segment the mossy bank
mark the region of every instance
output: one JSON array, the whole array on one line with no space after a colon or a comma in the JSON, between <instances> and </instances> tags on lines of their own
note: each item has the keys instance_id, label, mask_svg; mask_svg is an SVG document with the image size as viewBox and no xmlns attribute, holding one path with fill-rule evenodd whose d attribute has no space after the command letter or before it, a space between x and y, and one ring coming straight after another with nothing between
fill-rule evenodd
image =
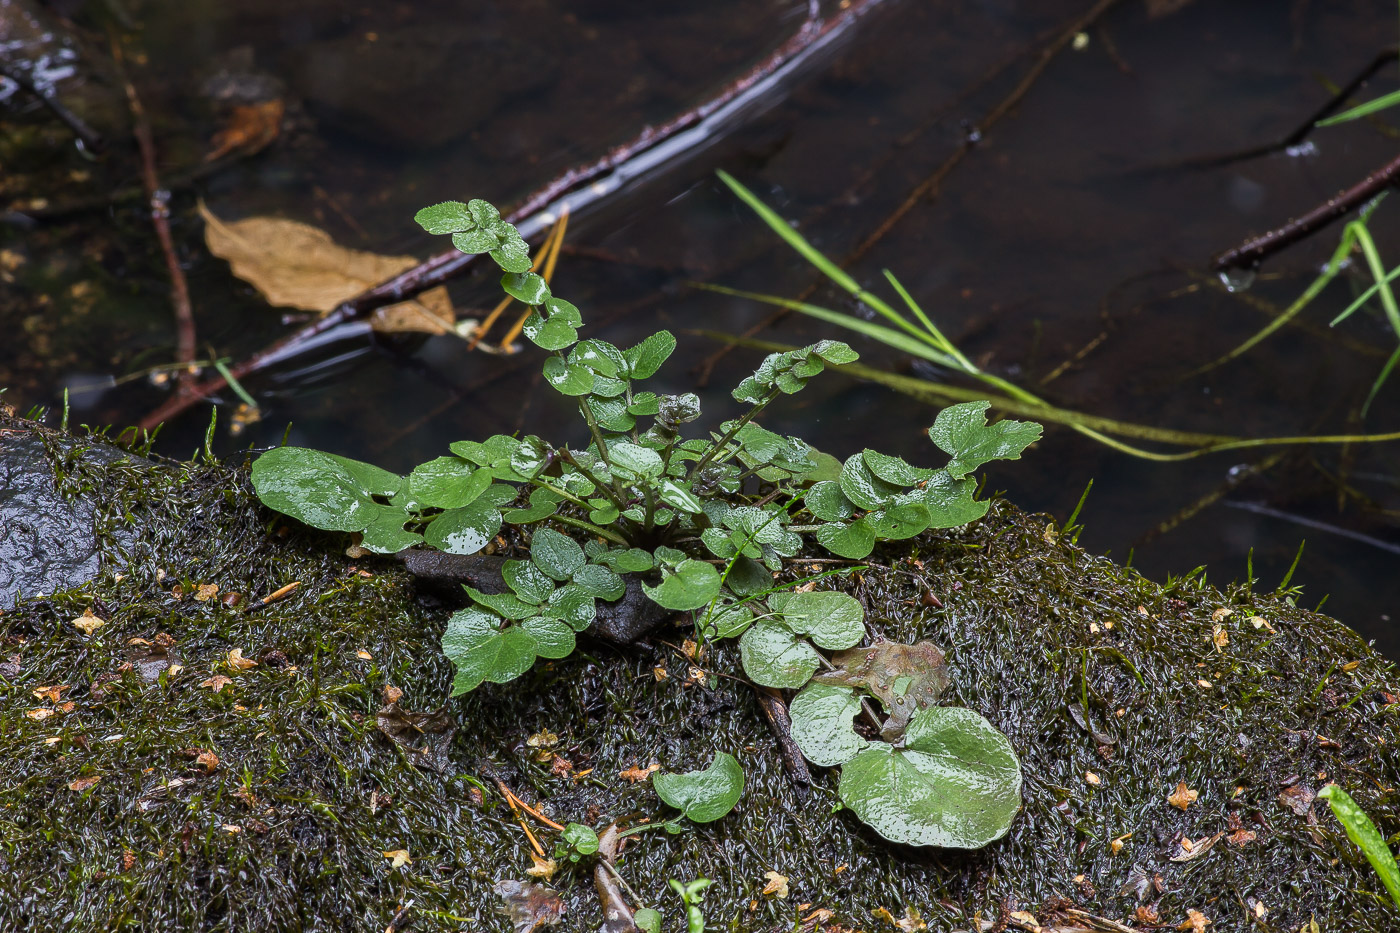
<instances>
[{"instance_id":1,"label":"mossy bank","mask_svg":"<svg viewBox=\"0 0 1400 933\"><path fill-rule=\"evenodd\" d=\"M84 586L7 606L0 618L0 920L4 929L384 930L396 916L416 930L510 930L492 888L498 880L526 878L530 846L499 789L503 784L563 824L668 813L648 785L619 775L654 761L673 771L703 767L717 748L736 754L749 777L743 800L726 819L677 836L651 833L626 850L619 867L640 896L678 918L666 879L714 878L704 903L714 930L877 929L983 930L1000 926L1093 929L1098 916L1137 930L1210 920L1210 930L1394 930L1400 916L1314 792L1334 779L1354 795L1388 836L1400 829L1400 757L1393 717L1400 675L1343 624L1236 585L1222 592L1193 577L1162 587L1058 538L1051 523L999 501L980 523L888 547L840 584L863 602L872 628L895 640L933 639L945 649L953 683L946 701L974 708L1008 736L1024 766L1024 809L1006 838L975 852L894 848L837 807L832 776L819 772L810 796L797 795L749 686L727 677L697 681L676 649L686 632L665 627L643 645L620 649L596 642L505 687L484 687L444 707L455 731L438 758L394 745L375 725L388 691L404 710L433 711L445 704L453 672L437 645L450 609L422 596L395 561L345 557L346 536L309 532L257 505L242 467L98 457L83 443L4 416L0 443L42 436L56 489L69 502L91 502L99 567ZM561 929L596 929L602 919L590 872L566 865L552 880L568 909ZM787 898L762 893L770 870L788 878ZM295 581L291 595L250 612L253 601ZM707 660L716 673L737 669L729 647Z\"/></svg>"}]
</instances>

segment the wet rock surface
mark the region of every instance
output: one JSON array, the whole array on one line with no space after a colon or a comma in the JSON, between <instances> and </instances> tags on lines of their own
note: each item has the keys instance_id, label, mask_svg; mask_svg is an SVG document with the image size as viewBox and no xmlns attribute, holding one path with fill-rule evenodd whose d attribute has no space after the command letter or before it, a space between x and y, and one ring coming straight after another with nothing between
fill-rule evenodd
<instances>
[{"instance_id":1,"label":"wet rock surface","mask_svg":"<svg viewBox=\"0 0 1400 933\"><path fill-rule=\"evenodd\" d=\"M893 848L836 807L834 774L818 770L808 798L793 790L749 687L724 677L696 682L669 626L631 648L584 640L574 657L541 665L517 682L446 700L452 673L437 644L450 608L423 600L407 570L391 559L347 560L344 536L311 533L256 506L242 470L191 462L138 470L124 459L66 462L60 489L91 495L102 568L89 587L23 603L0 619L0 926L108 930L119 920L152 929L383 930L410 899L413 930L510 929L493 892L500 882L526 882L530 846L499 788L505 785L559 823L666 817L649 785L619 776L655 761L671 771L703 767L716 749L735 753L748 773L746 794L729 817L682 835L647 834L626 850L621 871L643 898L678 916L666 879L713 878L705 910L733 931L790 930L820 910L809 929L986 930L1004 918L1012 929L1147 929L1210 920L1209 930L1293 933L1315 918L1320 930L1394 930L1400 922L1374 877L1314 793L1333 778L1355 795L1387 836L1400 829L1400 754L1393 721L1400 676L1348 628L1272 594L1209 587L1192 576L1162 587L1059 539L1045 521L1001 502L973 527L902 542L838 584L863 602L872 634L942 646L950 684L943 701L976 709L1007 735L1024 764L1025 806L1006 837L977 852ZM562 866L551 882L566 910L563 929L596 929L602 919L589 865ZM704 662L718 674L737 671L735 651L725 646ZM177 658L148 679L144 644ZM787 900L762 893L769 870L788 878ZM298 589L258 610L247 606L294 581ZM120 546L111 532L136 515L136 535Z\"/></svg>"}]
</instances>

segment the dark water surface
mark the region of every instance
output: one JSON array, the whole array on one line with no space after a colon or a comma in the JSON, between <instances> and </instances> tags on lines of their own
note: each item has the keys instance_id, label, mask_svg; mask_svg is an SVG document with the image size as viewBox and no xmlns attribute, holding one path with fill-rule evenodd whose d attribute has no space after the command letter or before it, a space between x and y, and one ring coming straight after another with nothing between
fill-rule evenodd
<instances>
[{"instance_id":1,"label":"dark water surface","mask_svg":"<svg viewBox=\"0 0 1400 933\"><path fill-rule=\"evenodd\" d=\"M1365 282L1361 270L1333 286L1302 316L1314 329L1286 328L1244 357L1201 377L1182 376L1240 343L1269 319L1241 298L1288 305L1335 246L1338 228L1273 259L1250 291L1232 297L1203 276L1209 256L1305 210L1394 157L1397 133L1382 122L1318 130L1311 149L1202 170L1180 167L1185 158L1253 146L1287 134L1400 30L1393 3L1196 2L1161 18L1126 0L1048 64L1016 107L989 128L982 123L1040 59L1041 48L1091 5L1084 0L961 4L886 0L837 48L731 133L573 221L554 289L581 307L596 336L629 343L657 328L744 331L769 309L688 287L694 279L796 296L815 276L713 178L722 167L756 190L831 255L844 256L974 135L965 157L851 271L885 295L881 269L893 269L950 336L980 365L1072 409L1177 429L1255 436L1394 430L1400 379L1383 389L1365 420L1355 414L1396 340L1377 313L1361 313L1330 333L1325 325ZM173 225L192 290L202 352L239 358L287 331L283 318L204 250L194 194L224 219L270 214L315 224L355 249L426 255L439 247L411 223L417 207L453 197L508 202L712 93L799 28L807 6L792 0L420 2L358 6L323 0L149 0L130 11L144 27L133 66L170 176L199 164L222 117L216 96L232 86L286 101L281 137L266 150L175 194ZM1092 477L1082 542L1159 578L1207 565L1213 583L1244 577L1248 552L1261 587L1276 586L1304 538L1308 541L1296 577L1309 607L1330 593L1327 609L1400 658L1393 613L1400 591L1399 446L1299 449L1155 539L1153 528L1271 453L1254 449L1179 463L1145 463L1057 427L1022 462L993 469L988 482L1023 507L1065 518ZM451 440L524 429L550 437L574 429L569 407L540 385L536 353L492 357L439 337L339 344L248 380L266 415L235 438L219 431L220 452L289 439L401 469L442 453ZM18 407L59 404L63 390L170 361L172 334L162 259L141 207L129 202L57 223L1 226L0 382ZM769 411L766 426L798 434L839 457L868 445L930 464L942 460L922 434L935 411L902 395L833 375ZM136 184L138 165L120 125L103 160L84 160L60 125L15 98L1 114L0 195L12 207L40 197L56 205ZM75 421L128 424L162 401L166 390L140 380L73 396ZM840 335L873 362L937 380L943 374L816 322L788 319L761 336L789 343ZM726 390L757 363L758 353L740 350L722 359L702 396L713 419L735 410ZM658 389L687 391L715 342L685 335ZM159 449L182 456L201 441L208 414L204 405L167 428ZM1400 256L1399 204L1383 205L1372 224L1383 255ZM495 285L487 276L452 286L459 310L494 305ZM844 309L851 305L824 288L813 300ZM84 27L92 13L73 1L63 6ZM1365 96L1394 87L1393 65Z\"/></svg>"}]
</instances>

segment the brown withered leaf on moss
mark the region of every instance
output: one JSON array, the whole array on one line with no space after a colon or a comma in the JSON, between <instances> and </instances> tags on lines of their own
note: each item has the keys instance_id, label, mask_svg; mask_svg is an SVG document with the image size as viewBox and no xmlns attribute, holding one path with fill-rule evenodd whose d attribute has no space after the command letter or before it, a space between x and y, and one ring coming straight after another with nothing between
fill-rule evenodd
<instances>
[{"instance_id":1,"label":"brown withered leaf on moss","mask_svg":"<svg viewBox=\"0 0 1400 933\"><path fill-rule=\"evenodd\" d=\"M449 753L457 725L445 706L432 713L411 712L400 708L396 701L382 708L376 714L376 725L379 731L403 750L414 763L440 773L444 773L451 768Z\"/></svg>"},{"instance_id":2,"label":"brown withered leaf on moss","mask_svg":"<svg viewBox=\"0 0 1400 933\"><path fill-rule=\"evenodd\" d=\"M495 891L505 904L499 911L511 920L515 933L533 933L543 927L557 925L561 921L567 907L556 891L539 884L503 879L494 886Z\"/></svg>"},{"instance_id":3,"label":"brown withered leaf on moss","mask_svg":"<svg viewBox=\"0 0 1400 933\"><path fill-rule=\"evenodd\" d=\"M891 741L901 738L916 709L930 707L950 683L943 654L933 642L923 641L911 645L879 639L873 645L837 652L832 660L837 669L813 676L814 681L831 685L850 687L867 692L879 699L890 715L881 731L882 738Z\"/></svg>"},{"instance_id":4,"label":"brown withered leaf on moss","mask_svg":"<svg viewBox=\"0 0 1400 933\"><path fill-rule=\"evenodd\" d=\"M389 256L341 247L324 231L304 223L275 217L252 217L225 223L201 203L198 208L206 223L205 240L210 253L229 261L233 274L252 285L271 305L327 313L348 299L418 264L413 256ZM454 332L454 311L445 287L425 291L413 300L377 310L371 324L380 331L418 331L435 334Z\"/></svg>"},{"instance_id":5,"label":"brown withered leaf on moss","mask_svg":"<svg viewBox=\"0 0 1400 933\"><path fill-rule=\"evenodd\" d=\"M1179 782L1175 791L1169 795L1167 799L1170 804L1184 811L1193 803L1198 799L1198 791L1190 788L1183 782Z\"/></svg>"}]
</instances>

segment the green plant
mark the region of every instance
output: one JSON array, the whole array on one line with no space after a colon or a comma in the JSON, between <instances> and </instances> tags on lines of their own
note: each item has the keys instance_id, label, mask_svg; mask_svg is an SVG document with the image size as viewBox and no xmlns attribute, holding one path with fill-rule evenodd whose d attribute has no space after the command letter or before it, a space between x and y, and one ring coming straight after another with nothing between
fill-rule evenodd
<instances>
[{"instance_id":1,"label":"green plant","mask_svg":"<svg viewBox=\"0 0 1400 933\"><path fill-rule=\"evenodd\" d=\"M995 459L1015 459L1041 435L1039 425L1013 421L987 425L985 400L955 405L939 413L928 435L950 459L942 469L924 468L869 449L840 461L799 440L766 430L755 420L774 400L799 391L829 365L850 364L858 355L844 343L828 341L771 354L732 393L748 410L704 436L685 437L681 429L701 417L694 394L660 395L640 388L676 348L675 338L664 330L627 349L579 336L583 316L529 269L528 251L513 228L485 201L443 203L419 212L416 219L430 233L450 234L460 250L489 254L503 269L502 288L533 309L522 333L550 354L542 370L551 387L576 403L590 439L586 446L556 445L534 435L453 442L450 454L418 466L406 477L328 453L284 446L255 461L252 480L262 502L317 528L359 533L363 548L384 554L423 544L454 554L476 555L494 539L504 523L532 527L528 557L503 561L504 593L465 587L473 605L450 618L441 645L456 667L453 694L520 677L540 658L564 658L597 615L597 603L621 600L633 574L647 597L666 610L695 613L697 641L739 637L743 671L755 684L799 690L827 660L823 652L849 650L866 638L863 610L850 595L813 589L823 574L803 580L805 593L774 586L774 575L806 550L818 546L850 562L867 558L879 541L906 539L932 528L959 527L986 514L988 502L976 500L974 470ZM889 838L942 845L979 846L1005 832L1019 804L1020 768L1004 739L976 712L923 710L911 720L899 710L906 698L853 682L849 690L868 692L890 713L888 766L875 764L873 746L843 765L863 776L849 794L850 807ZM698 822L724 815L742 790L742 773L733 757L721 752L708 772L657 777L657 793ZM964 776L926 767L931 755L988 756L1002 768L995 781L959 785ZM997 814L994 821L939 835L929 825L964 807Z\"/></svg>"},{"instance_id":2,"label":"green plant","mask_svg":"<svg viewBox=\"0 0 1400 933\"><path fill-rule=\"evenodd\" d=\"M704 891L712 884L711 879L702 878L684 884L672 878L669 883L673 890L681 897L686 916L687 933L704 933L705 927L705 918L699 905Z\"/></svg>"},{"instance_id":3,"label":"green plant","mask_svg":"<svg viewBox=\"0 0 1400 933\"><path fill-rule=\"evenodd\" d=\"M1380 878L1395 905L1400 908L1400 868L1385 841L1369 817L1349 795L1336 784L1328 784L1317 794L1319 798L1327 801L1334 815L1342 825L1349 839L1358 846Z\"/></svg>"}]
</instances>

